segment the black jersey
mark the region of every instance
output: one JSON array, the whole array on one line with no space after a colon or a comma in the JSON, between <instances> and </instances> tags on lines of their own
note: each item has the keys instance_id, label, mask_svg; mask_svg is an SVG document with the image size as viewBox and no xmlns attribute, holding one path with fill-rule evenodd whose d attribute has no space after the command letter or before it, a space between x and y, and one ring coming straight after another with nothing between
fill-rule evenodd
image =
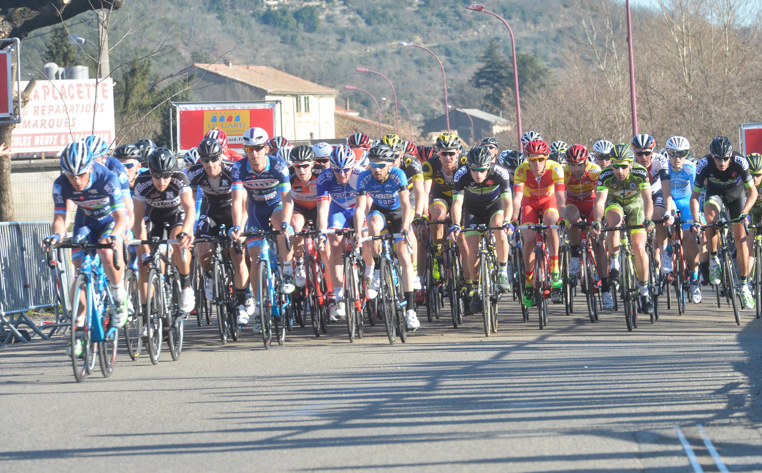
<instances>
[{"instance_id":1,"label":"black jersey","mask_svg":"<svg viewBox=\"0 0 762 473\"><path fill-rule=\"evenodd\" d=\"M454 195L463 196L464 200L464 206L471 208L485 208L498 201L502 198L507 197L510 191L510 179L508 173L501 167L495 165L491 165L486 177L480 184L474 180L470 171L466 166L461 167L455 174L453 191Z\"/></svg>"},{"instance_id":2,"label":"black jersey","mask_svg":"<svg viewBox=\"0 0 762 473\"><path fill-rule=\"evenodd\" d=\"M186 171L191 189L195 191L199 189L203 192L202 203L202 208L219 209L230 209L232 205L232 178L231 174L233 162L223 161L220 175L218 179L210 179L200 162L193 165Z\"/></svg>"},{"instance_id":3,"label":"black jersey","mask_svg":"<svg viewBox=\"0 0 762 473\"><path fill-rule=\"evenodd\" d=\"M753 180L749 171L748 162L744 156L737 152L733 152L731 156L728 168L723 171L719 171L716 166L716 163L712 155L707 155L696 164L696 176L694 186L694 190L699 191L706 188L708 194L740 194L744 188L753 185Z\"/></svg>"},{"instance_id":4,"label":"black jersey","mask_svg":"<svg viewBox=\"0 0 762 473\"><path fill-rule=\"evenodd\" d=\"M407 188L412 191L415 181L423 179L422 163L417 158L410 155L405 155L400 164L400 168L406 175L408 182Z\"/></svg>"},{"instance_id":5,"label":"black jersey","mask_svg":"<svg viewBox=\"0 0 762 473\"><path fill-rule=\"evenodd\" d=\"M154 215L158 213L164 215L182 211L181 200L181 195L191 191L187 175L181 171L174 171L170 182L167 188L163 191L159 191L154 185L150 173L143 173L136 178L134 189L133 200L143 202L149 207L150 214Z\"/></svg>"},{"instance_id":6,"label":"black jersey","mask_svg":"<svg viewBox=\"0 0 762 473\"><path fill-rule=\"evenodd\" d=\"M457 168L453 175L453 176L448 176L443 172L440 157L436 156L422 163L422 170L424 181L432 180L432 184L429 196L440 197L444 196L450 198L452 197L454 175L457 173Z\"/></svg>"}]
</instances>

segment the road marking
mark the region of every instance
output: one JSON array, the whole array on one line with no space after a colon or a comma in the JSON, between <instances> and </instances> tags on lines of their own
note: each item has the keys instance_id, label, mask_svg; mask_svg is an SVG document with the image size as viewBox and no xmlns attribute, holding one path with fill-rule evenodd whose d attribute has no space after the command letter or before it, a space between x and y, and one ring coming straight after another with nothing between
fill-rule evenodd
<instances>
[{"instance_id":1,"label":"road marking","mask_svg":"<svg viewBox=\"0 0 762 473\"><path fill-rule=\"evenodd\" d=\"M701 435L705 445L708 451L712 456L718 468L721 473L729 473L729 471L722 460L702 426L703 425L697 424L697 426Z\"/></svg>"},{"instance_id":2,"label":"road marking","mask_svg":"<svg viewBox=\"0 0 762 473\"><path fill-rule=\"evenodd\" d=\"M688 458L693 468L695 473L703 473L703 470L697 459L696 455L682 432L679 427L680 426L675 426L675 428L678 438L682 444Z\"/></svg>"}]
</instances>

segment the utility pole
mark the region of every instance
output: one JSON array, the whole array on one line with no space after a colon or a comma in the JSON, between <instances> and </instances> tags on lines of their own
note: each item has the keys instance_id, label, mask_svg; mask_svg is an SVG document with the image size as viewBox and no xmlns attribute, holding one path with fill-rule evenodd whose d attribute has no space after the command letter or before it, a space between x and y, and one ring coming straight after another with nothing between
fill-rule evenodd
<instances>
[{"instance_id":1,"label":"utility pole","mask_svg":"<svg viewBox=\"0 0 762 473\"><path fill-rule=\"evenodd\" d=\"M99 40L98 49L98 60L97 79L103 79L109 77L110 73L109 48L108 41L108 32L107 30L110 11L102 8L102 9L97 10L98 20L98 36Z\"/></svg>"}]
</instances>

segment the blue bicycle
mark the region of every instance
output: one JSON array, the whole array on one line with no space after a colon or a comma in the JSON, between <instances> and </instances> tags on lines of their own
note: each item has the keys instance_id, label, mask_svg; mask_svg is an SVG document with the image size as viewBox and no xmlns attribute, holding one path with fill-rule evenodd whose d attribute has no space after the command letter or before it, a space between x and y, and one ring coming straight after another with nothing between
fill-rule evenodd
<instances>
[{"instance_id":1,"label":"blue bicycle","mask_svg":"<svg viewBox=\"0 0 762 473\"><path fill-rule=\"evenodd\" d=\"M112 310L116 310L112 293L98 255L92 255L92 250L101 249L110 249L112 245L106 244L76 243L69 241L62 241L61 243L50 245L50 250L62 248L79 249L84 252L83 260L73 286L71 316L70 344L68 351L70 355L76 381L81 383L95 368L95 353L97 349L102 375L109 378L113 372L117 354L118 338L118 329L111 326ZM118 252L114 251L113 255L115 268L119 270ZM47 251L47 259L55 258L55 251Z\"/></svg>"}]
</instances>

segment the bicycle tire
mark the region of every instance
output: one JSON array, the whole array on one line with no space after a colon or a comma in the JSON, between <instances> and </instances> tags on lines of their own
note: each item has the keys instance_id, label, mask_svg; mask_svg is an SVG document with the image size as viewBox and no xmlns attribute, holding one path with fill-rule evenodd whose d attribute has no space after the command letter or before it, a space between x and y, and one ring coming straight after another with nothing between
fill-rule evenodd
<instances>
[{"instance_id":1,"label":"bicycle tire","mask_svg":"<svg viewBox=\"0 0 762 473\"><path fill-rule=\"evenodd\" d=\"M268 282L269 281L267 263L266 261L259 261L258 266L258 290L257 288L258 297L260 322L262 333L263 344L265 349L270 349L272 338L272 325L270 293Z\"/></svg>"},{"instance_id":2,"label":"bicycle tire","mask_svg":"<svg viewBox=\"0 0 762 473\"><path fill-rule=\"evenodd\" d=\"M123 333L128 354L133 361L138 359L141 353L142 343L141 335L143 327L143 320L140 308L140 296L137 275L133 268L128 268L125 274L125 289L128 300L128 308L132 308L128 316L128 320L123 329Z\"/></svg>"},{"instance_id":3,"label":"bicycle tire","mask_svg":"<svg viewBox=\"0 0 762 473\"><path fill-rule=\"evenodd\" d=\"M349 340L352 344L355 340L356 334L356 319L358 316L355 304L357 297L358 291L356 283L356 269L354 265L351 261L344 261L344 301L346 316L347 329Z\"/></svg>"},{"instance_id":4,"label":"bicycle tire","mask_svg":"<svg viewBox=\"0 0 762 473\"><path fill-rule=\"evenodd\" d=\"M632 315L632 311L637 312L636 302L632 298L633 294L631 286L632 286L632 277L626 256L626 252L620 250L620 273L622 292L622 298L624 309L627 330L631 332L634 328Z\"/></svg>"},{"instance_id":5,"label":"bicycle tire","mask_svg":"<svg viewBox=\"0 0 762 473\"><path fill-rule=\"evenodd\" d=\"M490 293L491 295L489 299L490 309L490 317L491 333L497 333L498 327L498 302L500 294L498 286L498 274L497 263L492 255L492 263L490 266L491 270L489 271L490 281Z\"/></svg>"},{"instance_id":6,"label":"bicycle tire","mask_svg":"<svg viewBox=\"0 0 762 473\"><path fill-rule=\"evenodd\" d=\"M562 292L566 315L569 315L573 313L573 297L571 293L571 282L569 269L570 255L570 250L568 244L565 244L562 250L560 263L562 282Z\"/></svg>"},{"instance_id":7,"label":"bicycle tire","mask_svg":"<svg viewBox=\"0 0 762 473\"><path fill-rule=\"evenodd\" d=\"M394 301L395 313L395 319L397 326L397 335L402 343L406 343L407 339L407 333L406 310L414 310L401 303L400 299L404 299L404 295L402 283L402 274L399 262L395 257L393 264L394 274L396 274L395 297Z\"/></svg>"},{"instance_id":8,"label":"bicycle tire","mask_svg":"<svg viewBox=\"0 0 762 473\"><path fill-rule=\"evenodd\" d=\"M685 314L686 310L686 303L688 296L690 293L690 275L687 270L687 263L685 259L683 247L680 245L677 249L676 263L678 264L677 268L679 268L678 275L678 282L681 288L679 292L677 302L680 315Z\"/></svg>"},{"instance_id":9,"label":"bicycle tire","mask_svg":"<svg viewBox=\"0 0 762 473\"><path fill-rule=\"evenodd\" d=\"M167 331L167 342L169 349L170 355L173 361L177 361L181 355L184 332L184 322L180 312L180 295L181 291L179 277L178 273L173 271L172 276L165 282L170 285L171 301L170 310L166 317Z\"/></svg>"},{"instance_id":10,"label":"bicycle tire","mask_svg":"<svg viewBox=\"0 0 762 473\"><path fill-rule=\"evenodd\" d=\"M101 369L102 375L106 378L110 377L113 373L116 361L119 335L117 329L109 335L111 324L112 312L115 308L111 303L107 291L104 290L100 299L103 305L103 310L101 319L103 334L104 332L104 339L98 343L98 357Z\"/></svg>"},{"instance_id":11,"label":"bicycle tire","mask_svg":"<svg viewBox=\"0 0 762 473\"><path fill-rule=\"evenodd\" d=\"M195 251L191 266L191 274L193 275L192 282L192 287L194 291L196 304L195 308L196 312L197 326L202 327L203 313L202 308L206 303L206 299L204 283L203 271L199 262L198 258Z\"/></svg>"},{"instance_id":12,"label":"bicycle tire","mask_svg":"<svg viewBox=\"0 0 762 473\"><path fill-rule=\"evenodd\" d=\"M433 265L433 256L430 250L427 250L425 266L425 293L427 309L427 319L429 323L433 322L436 310L437 299L434 288Z\"/></svg>"},{"instance_id":13,"label":"bicycle tire","mask_svg":"<svg viewBox=\"0 0 762 473\"><path fill-rule=\"evenodd\" d=\"M453 255L452 251L448 249L445 254L446 267L447 289L453 327L458 329L459 321L460 294L455 275L457 267L453 260Z\"/></svg>"},{"instance_id":14,"label":"bicycle tire","mask_svg":"<svg viewBox=\"0 0 762 473\"><path fill-rule=\"evenodd\" d=\"M526 279L525 264L523 259L523 255L518 246L514 247L514 266L516 269L514 276L514 296L518 298L519 304L521 309L523 322L529 322L530 315L529 312L529 308L524 304L523 297L523 293L526 283Z\"/></svg>"},{"instance_id":15,"label":"bicycle tire","mask_svg":"<svg viewBox=\"0 0 762 473\"><path fill-rule=\"evenodd\" d=\"M379 292L376 298L381 297L381 309L383 313L387 335L390 344L394 344L397 338L396 327L396 310L394 298L394 286L390 268L388 262L383 258L381 258L379 267L380 279L381 283Z\"/></svg>"},{"instance_id":16,"label":"bicycle tire","mask_svg":"<svg viewBox=\"0 0 762 473\"><path fill-rule=\"evenodd\" d=\"M582 247L581 264L583 277L580 282L585 294L589 318L591 323L596 322L596 305L594 288L595 286L591 268L589 266L589 260L587 248Z\"/></svg>"},{"instance_id":17,"label":"bicycle tire","mask_svg":"<svg viewBox=\"0 0 762 473\"><path fill-rule=\"evenodd\" d=\"M479 289L481 300L485 337L489 337L491 330L491 304L489 299L490 295L489 267L488 269L489 262L485 251L479 259Z\"/></svg>"},{"instance_id":18,"label":"bicycle tire","mask_svg":"<svg viewBox=\"0 0 762 473\"><path fill-rule=\"evenodd\" d=\"M740 325L740 311L738 305L740 296L737 293L737 284L733 265L732 261L727 253L723 253L723 272L725 272L725 279L728 288L727 292L732 302L732 306L735 320L737 325Z\"/></svg>"},{"instance_id":19,"label":"bicycle tire","mask_svg":"<svg viewBox=\"0 0 762 473\"><path fill-rule=\"evenodd\" d=\"M465 282L462 277L462 269L460 261L460 254L457 246L455 246L453 251L454 267L454 284L457 292L457 287L465 287ZM466 312L465 303L465 297L456 297L457 307L457 320L458 326L463 325L463 318Z\"/></svg>"},{"instance_id":20,"label":"bicycle tire","mask_svg":"<svg viewBox=\"0 0 762 473\"><path fill-rule=\"evenodd\" d=\"M225 277L222 266L216 258L213 262L213 278L215 301L217 312L217 323L219 335L222 344L226 344L228 340L230 317L229 307L225 287Z\"/></svg>"},{"instance_id":21,"label":"bicycle tire","mask_svg":"<svg viewBox=\"0 0 762 473\"><path fill-rule=\"evenodd\" d=\"M754 291L756 314L756 318L759 319L762 315L762 261L759 259L762 258L762 249L759 244L755 242L754 278L753 283L754 287ZM755 230L760 232L760 229Z\"/></svg>"},{"instance_id":22,"label":"bicycle tire","mask_svg":"<svg viewBox=\"0 0 762 473\"><path fill-rule=\"evenodd\" d=\"M650 320L652 324L658 319L658 300L657 285L655 282L655 271L659 271L655 264L654 259L652 253L649 257L650 262L651 260L649 274L648 285L652 301L653 309L652 311L648 313Z\"/></svg>"},{"instance_id":23,"label":"bicycle tire","mask_svg":"<svg viewBox=\"0 0 762 473\"><path fill-rule=\"evenodd\" d=\"M83 327L77 327L76 321L78 312L85 310L85 315L90 313L87 300L88 289L86 276L81 274L76 277L73 289L71 302L70 333L70 354L74 375L77 382L83 382L87 375L87 367L89 363L91 345L91 336L89 328L90 324L87 315ZM79 357L76 353L76 346L82 344L82 352Z\"/></svg>"},{"instance_id":24,"label":"bicycle tire","mask_svg":"<svg viewBox=\"0 0 762 473\"><path fill-rule=\"evenodd\" d=\"M225 276L223 287L224 293L223 299L226 303L226 324L228 328L228 338L232 338L233 341L239 341L241 329L238 323L237 318L233 309L235 306L235 294L234 275L233 268L229 261L228 261L223 264L223 268Z\"/></svg>"},{"instance_id":25,"label":"bicycle tire","mask_svg":"<svg viewBox=\"0 0 762 473\"><path fill-rule=\"evenodd\" d=\"M541 252L535 252L535 270L534 274L535 296L535 303L537 304L539 315L539 326L541 330L547 325L547 300L545 297L545 293L546 287L545 280L547 277L543 254L537 254Z\"/></svg>"},{"instance_id":26,"label":"bicycle tire","mask_svg":"<svg viewBox=\"0 0 762 473\"><path fill-rule=\"evenodd\" d=\"M145 324L147 328L147 338L146 343L148 347L149 358L154 365L158 364L161 352L163 332L163 314L164 308L161 281L158 273L156 269L151 269L148 278L148 287L146 299L145 316Z\"/></svg>"}]
</instances>

